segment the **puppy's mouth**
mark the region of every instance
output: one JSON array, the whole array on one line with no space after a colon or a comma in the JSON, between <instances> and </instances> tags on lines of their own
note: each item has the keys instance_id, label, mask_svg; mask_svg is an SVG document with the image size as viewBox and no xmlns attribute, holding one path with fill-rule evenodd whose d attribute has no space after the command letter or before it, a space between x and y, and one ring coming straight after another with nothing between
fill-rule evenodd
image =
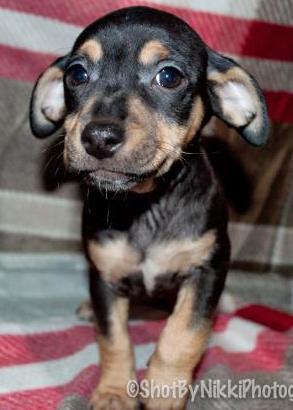
<instances>
[{"instance_id":1,"label":"puppy's mouth","mask_svg":"<svg viewBox=\"0 0 293 410\"><path fill-rule=\"evenodd\" d=\"M162 174L161 170L165 164L169 160L168 156L157 158L156 162L145 158L140 158L137 161L129 159L121 158L114 160L112 158L101 161L97 161L91 157L85 157L75 149L69 146L66 151L65 160L65 165L69 173L78 181L89 185L94 188L110 191L120 191L132 190L142 183L147 182L148 179L153 179Z\"/></svg>"},{"instance_id":2,"label":"puppy's mouth","mask_svg":"<svg viewBox=\"0 0 293 410\"><path fill-rule=\"evenodd\" d=\"M116 191L125 191L130 190L134 188L139 184L144 182L156 174L156 170L150 171L143 173L132 173L115 170L105 169L92 169L94 170L84 171L78 175L82 181L101 190Z\"/></svg>"}]
</instances>

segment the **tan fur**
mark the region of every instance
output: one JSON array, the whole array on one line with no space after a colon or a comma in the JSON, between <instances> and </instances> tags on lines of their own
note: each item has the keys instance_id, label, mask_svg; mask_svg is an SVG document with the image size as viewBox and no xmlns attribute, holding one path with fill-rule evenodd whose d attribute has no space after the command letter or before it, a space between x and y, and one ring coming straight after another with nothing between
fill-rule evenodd
<instances>
[{"instance_id":1,"label":"tan fur","mask_svg":"<svg viewBox=\"0 0 293 410\"><path fill-rule=\"evenodd\" d=\"M122 236L101 244L95 241L88 242L88 250L89 256L93 264L101 273L106 281L116 282L132 273L140 271L143 273L144 283L149 293L154 289L156 276L171 272L177 272L181 274L187 273L189 268L193 266L196 267L200 266L211 257L215 245L216 237L214 231L208 231L201 237L197 239L188 238L180 240L174 240L161 242L152 244L146 251L145 259L143 261L140 254L128 241L126 237Z\"/></svg>"},{"instance_id":2,"label":"tan fur","mask_svg":"<svg viewBox=\"0 0 293 410\"><path fill-rule=\"evenodd\" d=\"M80 115L81 114L74 114L72 115L68 115L65 120L64 125L64 126L66 133L74 133L75 129L77 128Z\"/></svg>"},{"instance_id":3,"label":"tan fur","mask_svg":"<svg viewBox=\"0 0 293 410\"><path fill-rule=\"evenodd\" d=\"M161 386L166 385L171 385L179 380L185 380L187 384L191 382L192 371L200 359L205 348L210 332L210 324L207 322L192 326L192 317L194 306L196 302L196 290L192 287L184 286L179 293L177 302L173 314L169 317L160 337L155 351L151 359L149 367L146 373L147 380L154 380L153 384ZM147 410L181 410L185 409L187 398L187 394L183 399L168 397L170 398L150 399L146 400Z\"/></svg>"},{"instance_id":4,"label":"tan fur","mask_svg":"<svg viewBox=\"0 0 293 410\"><path fill-rule=\"evenodd\" d=\"M127 298L118 298L116 302L113 304L110 319L110 337L105 337L98 330L98 339L101 361L101 377L98 385L91 398L91 402L95 410L113 408L120 410L135 410L136 400L128 397L126 387L129 380L135 380L135 367L133 350L128 332L128 315L129 303ZM116 407L112 407L114 402L116 403Z\"/></svg>"},{"instance_id":5,"label":"tan fur","mask_svg":"<svg viewBox=\"0 0 293 410\"><path fill-rule=\"evenodd\" d=\"M80 113L81 115L81 117L83 117L89 114L90 114L91 111L93 107L97 100L97 99L96 95L92 95L94 96L89 97L88 101L86 102L82 108Z\"/></svg>"},{"instance_id":6,"label":"tan fur","mask_svg":"<svg viewBox=\"0 0 293 410\"><path fill-rule=\"evenodd\" d=\"M187 272L189 268L193 266L196 267L201 266L204 262L210 258L214 248L216 239L215 232L211 230L207 232L201 237L197 239L186 238L186 239L161 242L157 244L153 244L147 251L146 261L140 266L144 274L145 285L148 290L151 291L155 284L155 278L159 275L168 272L179 272L179 274L183 274Z\"/></svg>"},{"instance_id":7,"label":"tan fur","mask_svg":"<svg viewBox=\"0 0 293 410\"><path fill-rule=\"evenodd\" d=\"M67 116L64 123L64 128L66 132L64 142L64 147L63 158L65 166L69 166L70 162L77 160L83 151L83 148L80 139L81 130L80 113Z\"/></svg>"},{"instance_id":8,"label":"tan fur","mask_svg":"<svg viewBox=\"0 0 293 410\"><path fill-rule=\"evenodd\" d=\"M174 123L170 123L161 117L157 117L157 132L156 132L159 143L159 150L153 163L161 163L163 158L167 156L168 158L163 167L159 170L159 174L164 174L169 170L174 161L180 158L185 145L195 136L197 131L200 127L204 116L204 106L201 98L197 96L194 101L189 120L186 126L181 126Z\"/></svg>"},{"instance_id":9,"label":"tan fur","mask_svg":"<svg viewBox=\"0 0 293 410\"><path fill-rule=\"evenodd\" d=\"M243 84L249 91L252 97L253 101L255 105L255 110L259 115L256 116L248 126L257 132L261 128L262 124L262 114L261 116L262 109L257 93L252 83L250 78L240 67L234 67L224 72L213 71L208 74L208 80L213 82L219 85L217 93L221 94L220 86L230 81L233 82L237 82ZM247 122L246 118L242 115L238 113L236 109L231 112L229 111L225 111L225 107L222 106L223 113L234 125L238 127L245 126Z\"/></svg>"},{"instance_id":10,"label":"tan fur","mask_svg":"<svg viewBox=\"0 0 293 410\"><path fill-rule=\"evenodd\" d=\"M145 193L150 192L154 190L156 186L155 179L152 177L148 179L141 183L140 183L133 188L132 191L138 193Z\"/></svg>"},{"instance_id":11,"label":"tan fur","mask_svg":"<svg viewBox=\"0 0 293 410\"><path fill-rule=\"evenodd\" d=\"M129 243L125 237L121 236L116 239L100 244L94 241L89 241L88 248L89 256L95 267L99 270L106 280L114 282L131 273L136 271L139 261L139 255Z\"/></svg>"},{"instance_id":12,"label":"tan fur","mask_svg":"<svg viewBox=\"0 0 293 410\"><path fill-rule=\"evenodd\" d=\"M150 133L153 133L153 114L150 110L139 97L135 96L130 96L128 100L128 117L126 121L125 132L127 138L126 142L123 147L123 152L131 155L134 150L139 148L139 145L145 141Z\"/></svg>"},{"instance_id":13,"label":"tan fur","mask_svg":"<svg viewBox=\"0 0 293 410\"><path fill-rule=\"evenodd\" d=\"M128 241L126 237L122 236L101 244L95 241L88 242L88 250L89 256L94 266L99 270L106 280L116 282L125 276L138 271L142 271L146 288L151 292L155 284L155 280L157 276L168 272L178 272L182 274L186 273L190 267L194 267L201 266L205 261L209 259L214 249L216 238L214 231L208 231L201 237L197 239L188 238L180 240L176 240L161 242L151 245L146 251L145 260L141 260L141 256Z\"/></svg>"},{"instance_id":14,"label":"tan fur","mask_svg":"<svg viewBox=\"0 0 293 410\"><path fill-rule=\"evenodd\" d=\"M168 157L170 161L170 166L181 154L181 149L184 137L184 132L181 126L174 123L170 123L166 121L163 117L157 115L157 127L156 132L159 145L159 150L153 163L161 163L163 158ZM165 166L164 173L168 170Z\"/></svg>"},{"instance_id":15,"label":"tan fur","mask_svg":"<svg viewBox=\"0 0 293 410\"><path fill-rule=\"evenodd\" d=\"M139 55L138 60L141 64L146 65L151 64L155 62L168 57L170 52L169 49L158 40L150 40L145 44L141 50Z\"/></svg>"},{"instance_id":16,"label":"tan fur","mask_svg":"<svg viewBox=\"0 0 293 410\"><path fill-rule=\"evenodd\" d=\"M193 105L187 127L184 140L184 144L190 142L201 126L204 115L204 105L202 100L199 96L194 99Z\"/></svg>"},{"instance_id":17,"label":"tan fur","mask_svg":"<svg viewBox=\"0 0 293 410\"><path fill-rule=\"evenodd\" d=\"M91 96L88 100L84 106L81 111L76 114L68 115L65 120L64 124L64 128L66 132L64 143L64 152L63 157L65 166L68 166L70 161L76 161L84 155L85 151L83 146L81 142L81 134L85 125L85 121L82 120L88 116L96 100L96 96Z\"/></svg>"},{"instance_id":18,"label":"tan fur","mask_svg":"<svg viewBox=\"0 0 293 410\"><path fill-rule=\"evenodd\" d=\"M103 56L103 51L101 43L97 40L93 39L89 39L84 43L82 45L79 49L82 53L89 57L94 63L98 62Z\"/></svg>"}]
</instances>

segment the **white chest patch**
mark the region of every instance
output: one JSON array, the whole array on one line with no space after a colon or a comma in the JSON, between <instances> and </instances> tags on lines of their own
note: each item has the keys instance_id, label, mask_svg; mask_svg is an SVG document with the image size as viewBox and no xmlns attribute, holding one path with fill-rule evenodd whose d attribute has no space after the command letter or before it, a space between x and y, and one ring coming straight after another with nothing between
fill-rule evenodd
<instances>
[{"instance_id":1,"label":"white chest patch","mask_svg":"<svg viewBox=\"0 0 293 410\"><path fill-rule=\"evenodd\" d=\"M214 231L208 231L201 237L197 239L186 239L161 242L150 247L147 252L145 261L140 264L143 273L144 283L148 292L152 291L155 285L155 281L156 277L165 273L178 272L183 274L187 272L190 267L197 267L202 265L211 255L215 241L215 235Z\"/></svg>"},{"instance_id":2,"label":"white chest patch","mask_svg":"<svg viewBox=\"0 0 293 410\"><path fill-rule=\"evenodd\" d=\"M186 273L190 267L199 267L210 258L213 251L216 238L214 231L208 231L202 237L195 239L186 238L179 240L166 241L152 244L147 250L144 258L142 261L140 254L127 240L124 236L100 244L94 241L89 242L88 249L90 258L95 267L100 271L106 280L116 282L122 278L132 273L138 272L142 272L144 284L148 293L152 292L154 288L157 276L172 272Z\"/></svg>"}]
</instances>

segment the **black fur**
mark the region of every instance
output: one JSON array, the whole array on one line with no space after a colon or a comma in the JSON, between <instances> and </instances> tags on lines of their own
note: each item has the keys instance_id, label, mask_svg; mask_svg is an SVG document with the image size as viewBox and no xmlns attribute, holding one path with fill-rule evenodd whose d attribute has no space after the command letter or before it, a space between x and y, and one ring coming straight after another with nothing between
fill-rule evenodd
<instances>
[{"instance_id":1,"label":"black fur","mask_svg":"<svg viewBox=\"0 0 293 410\"><path fill-rule=\"evenodd\" d=\"M83 228L83 235L86 244L89 239L94 239L101 243L123 233L127 236L129 242L142 256L142 261L145 252L152 243L176 238L179 242L186 237L200 238L206 231L213 229L216 233L217 244L212 258L202 268L191 269L189 273L183 277L175 272L164 272L157 278L156 285L152 295L155 301L173 296L183 283L188 283L192 286L196 285L198 295L194 311L194 316L202 318L210 318L223 288L227 270L230 252L229 240L227 234L227 215L225 203L220 187L207 158L205 153L198 143L192 143L188 148L189 154L183 155L183 162L175 163L169 172L159 179L157 189L152 192L143 194L131 193L102 193L95 189L90 191L84 207ZM149 297L144 287L141 271L124 279L117 285L108 285L113 292L130 298L148 301ZM104 312L96 302L102 300L110 306L113 299L108 297L101 286L99 276L96 271L91 271L91 292L97 316L103 318Z\"/></svg>"}]
</instances>

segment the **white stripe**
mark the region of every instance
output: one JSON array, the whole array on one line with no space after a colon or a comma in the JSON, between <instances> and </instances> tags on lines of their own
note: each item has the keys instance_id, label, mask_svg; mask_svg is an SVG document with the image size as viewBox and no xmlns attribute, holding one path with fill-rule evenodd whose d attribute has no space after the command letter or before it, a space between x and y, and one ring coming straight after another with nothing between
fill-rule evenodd
<instances>
[{"instance_id":1,"label":"white stripe","mask_svg":"<svg viewBox=\"0 0 293 410\"><path fill-rule=\"evenodd\" d=\"M66 23L58 22L52 19L21 12L17 12L5 9L0 9L0 38L1 43L9 46L21 48L37 52L42 52L54 54L65 54L70 50L76 38L80 32L82 28Z\"/></svg>"},{"instance_id":2,"label":"white stripe","mask_svg":"<svg viewBox=\"0 0 293 410\"><path fill-rule=\"evenodd\" d=\"M51 195L46 195L35 193L18 191L8 190L0 190L0 199L7 199L12 201L16 200L22 200L46 206L49 205L56 205L56 203L59 207L63 207L67 210L69 206L75 206L80 204L80 201L73 199L58 197Z\"/></svg>"},{"instance_id":3,"label":"white stripe","mask_svg":"<svg viewBox=\"0 0 293 410\"><path fill-rule=\"evenodd\" d=\"M92 327L92 324L90 323L78 320L75 318L70 319L70 318L63 319L57 318L49 318L46 321L42 320L39 321L37 320L30 323L14 323L10 322L8 323L4 322L0 322L0 335L20 335L18 336L34 335L47 332L56 332L65 331L77 326Z\"/></svg>"},{"instance_id":4,"label":"white stripe","mask_svg":"<svg viewBox=\"0 0 293 410\"><path fill-rule=\"evenodd\" d=\"M80 351L61 359L53 360L39 363L11 366L4 368L0 368L0 393L10 393L18 391L50 387L64 384L69 382L88 366L98 364L99 360L98 349L96 343L91 343ZM236 352L243 353L252 351L257 346L257 338L260 332L264 329L262 326L254 324L238 318L233 318L224 331L214 333L208 347L218 347L223 349L228 352ZM145 369L149 358L155 347L155 343L149 343L135 346L135 356L137 369Z\"/></svg>"},{"instance_id":5,"label":"white stripe","mask_svg":"<svg viewBox=\"0 0 293 410\"><path fill-rule=\"evenodd\" d=\"M81 272L86 271L88 266L84 254L77 252L42 252L34 253L4 252L0 252L0 267L1 271L9 272L10 271L15 271L19 272L24 271L33 273L37 272L38 273L44 271L60 271L64 272L73 271Z\"/></svg>"},{"instance_id":6,"label":"white stripe","mask_svg":"<svg viewBox=\"0 0 293 410\"><path fill-rule=\"evenodd\" d=\"M261 331L265 329L263 326L235 317L230 320L227 326L224 331L220 332L214 332L209 344L209 347L219 347L223 349L228 352L235 353L245 353L253 351L257 345L257 338Z\"/></svg>"},{"instance_id":7,"label":"white stripe","mask_svg":"<svg viewBox=\"0 0 293 410\"><path fill-rule=\"evenodd\" d=\"M278 5L276 0L266 0L265 2L262 0L216 0L212 1L206 0L150 0L154 4L170 6L181 8L185 8L196 11L207 12L244 19L254 19L287 25L291 25L292 21L293 9L291 0L282 0L281 7Z\"/></svg>"},{"instance_id":8,"label":"white stripe","mask_svg":"<svg viewBox=\"0 0 293 410\"><path fill-rule=\"evenodd\" d=\"M26 13L21 13L4 9L0 9L0 42L5 45L43 53L51 53L55 55L62 55L69 51L82 28L50 19L33 15ZM231 56L236 59L256 77L260 83L261 87L266 90L279 91L287 90L293 92L293 77L291 74L293 71L293 62L282 62L275 60L271 60L248 58L239 58L236 56ZM204 0L204 4L217 4L217 2L208 2ZM201 8L201 1L195 8Z\"/></svg>"}]
</instances>

